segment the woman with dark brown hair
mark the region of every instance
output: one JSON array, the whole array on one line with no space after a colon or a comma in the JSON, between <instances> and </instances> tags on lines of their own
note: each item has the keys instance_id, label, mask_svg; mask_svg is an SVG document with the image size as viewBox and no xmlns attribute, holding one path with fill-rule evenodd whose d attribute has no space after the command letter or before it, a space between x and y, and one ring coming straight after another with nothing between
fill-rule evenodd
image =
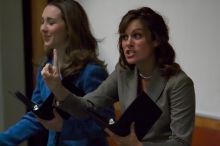
<instances>
[{"instance_id":1,"label":"woman with dark brown hair","mask_svg":"<svg viewBox=\"0 0 220 146\"><path fill-rule=\"evenodd\" d=\"M36 88L35 89L32 96L32 101L40 106L48 99L53 96L51 91L47 86L44 81L41 71L45 64L49 70L53 69L50 64L56 60L53 57L53 49L56 49L59 59L59 78L61 79L68 79L68 85L70 89L77 87L77 92L84 95L94 90L99 86L101 82L107 78L108 74L105 68L103 61L99 60L97 56L97 42L90 30L87 16L84 10L79 3L73 0L55 0L46 5L42 14L42 21L40 29L42 36L46 54L46 59L40 67L38 71ZM31 136L39 132L45 128L49 130L49 135L47 145L50 146L60 145L64 146L106 146L108 145L103 131L91 117L83 118L78 118L74 115L67 119L64 119L56 109L53 110L54 118L50 120L41 119L35 115L30 111L23 116L21 120L14 125L10 127L4 132L0 133L0 146L12 146L20 144L22 141L26 140ZM99 112L107 117L114 117L114 112L112 106Z\"/></svg>"},{"instance_id":2,"label":"woman with dark brown hair","mask_svg":"<svg viewBox=\"0 0 220 146\"><path fill-rule=\"evenodd\" d=\"M187 146L191 145L192 132L194 127L195 107L195 98L193 82L181 69L179 65L175 61L175 53L169 42L169 38L168 29L161 15L157 13L150 8L146 7L141 8L128 11L123 17L119 26L119 33L120 35L118 43L120 55L119 63L117 64L115 69L107 79L93 92L87 95L82 98L71 93L62 85L59 77L58 64L53 64L54 70L49 71L46 65L42 71L42 75L46 83L55 95L55 98L60 102L59 107L64 110L72 114L77 114L86 116L87 113L82 111L89 107L104 107L107 105L112 105L114 102L119 101L123 113L135 99L139 93L144 92L153 100L162 111L161 115L149 132L139 141L134 131L134 126L132 123L130 135L124 137L120 137L108 129L104 129L115 141L119 146Z\"/></svg>"}]
</instances>

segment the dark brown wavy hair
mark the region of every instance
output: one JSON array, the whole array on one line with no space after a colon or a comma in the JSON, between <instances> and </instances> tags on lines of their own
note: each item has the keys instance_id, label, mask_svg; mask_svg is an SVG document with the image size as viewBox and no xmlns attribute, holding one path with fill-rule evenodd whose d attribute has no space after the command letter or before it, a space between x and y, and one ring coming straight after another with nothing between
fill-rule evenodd
<instances>
[{"instance_id":1,"label":"dark brown wavy hair","mask_svg":"<svg viewBox=\"0 0 220 146\"><path fill-rule=\"evenodd\" d=\"M167 78L168 78L173 75L180 71L180 66L176 63L175 62L175 53L173 47L170 45L169 40L168 28L162 16L157 13L150 8L148 7L141 7L141 8L128 11L123 17L119 25L119 29L118 32L119 34L123 34L126 30L130 22L139 19L143 26L145 31L150 31L151 35L153 41L157 41L158 45L155 49L155 56L156 62L160 69L163 76ZM118 43L120 55L119 62L122 67L125 68L133 69L135 65L128 64L128 63L123 52L122 43L122 37L119 37Z\"/></svg>"},{"instance_id":2,"label":"dark brown wavy hair","mask_svg":"<svg viewBox=\"0 0 220 146\"><path fill-rule=\"evenodd\" d=\"M66 76L78 73L82 67L83 68L88 62L93 62L97 64L99 64L105 67L104 62L98 59L97 46L97 41L91 32L87 15L85 11L79 3L73 0L54 0L50 2L46 5L52 5L60 9L61 11L62 18L65 22L68 35L68 45L66 49L65 47L65 51L63 59L63 63L61 66L61 72L63 76ZM47 60L52 58L52 50L50 50L47 54Z\"/></svg>"}]
</instances>

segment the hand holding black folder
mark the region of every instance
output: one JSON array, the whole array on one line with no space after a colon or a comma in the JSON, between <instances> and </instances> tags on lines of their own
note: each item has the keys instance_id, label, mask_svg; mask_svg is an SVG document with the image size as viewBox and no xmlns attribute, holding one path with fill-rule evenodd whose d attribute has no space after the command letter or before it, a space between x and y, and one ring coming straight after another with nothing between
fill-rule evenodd
<instances>
[{"instance_id":1,"label":"hand holding black folder","mask_svg":"<svg viewBox=\"0 0 220 146\"><path fill-rule=\"evenodd\" d=\"M53 111L53 96L52 94L40 105L37 104L32 102L31 100L20 92L19 91L15 91L17 92L14 92L14 95L22 102L26 105L27 109L31 111L35 114L40 118L46 120L50 120L54 118Z\"/></svg>"},{"instance_id":2,"label":"hand holding black folder","mask_svg":"<svg viewBox=\"0 0 220 146\"><path fill-rule=\"evenodd\" d=\"M148 95L143 92L142 93L142 94L135 99L132 103L122 115L118 121L114 124L113 124L100 115L96 111L92 109L88 109L88 113L95 118L98 123L102 125L100 126L106 127L113 131L116 134L120 136L127 136L130 132L130 127L133 122L135 123L135 131L137 138L141 141L142 139L152 127L162 113L162 112L158 106L151 99Z\"/></svg>"},{"instance_id":3,"label":"hand holding black folder","mask_svg":"<svg viewBox=\"0 0 220 146\"><path fill-rule=\"evenodd\" d=\"M32 102L31 100L20 92L18 91L14 92L16 93L11 93L13 94L22 102L26 105L27 109L31 111L35 114L40 118L46 120L50 120L54 118L53 110L55 107L57 111L63 119L67 119L71 116L66 112L65 112L62 110L53 106L54 99L54 95L51 93L47 99L40 105L37 104ZM84 96L84 92L80 89L76 87L73 83L72 78L71 76L67 76L69 77L65 77L62 81L63 86L73 93L79 96Z\"/></svg>"}]
</instances>

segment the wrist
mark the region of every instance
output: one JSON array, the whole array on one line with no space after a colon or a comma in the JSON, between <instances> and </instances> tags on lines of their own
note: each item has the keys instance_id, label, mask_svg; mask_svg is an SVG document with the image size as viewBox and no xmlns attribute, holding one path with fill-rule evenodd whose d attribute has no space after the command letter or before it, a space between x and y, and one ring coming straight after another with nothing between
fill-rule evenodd
<instances>
[{"instance_id":1,"label":"wrist","mask_svg":"<svg viewBox=\"0 0 220 146\"><path fill-rule=\"evenodd\" d=\"M56 100L61 101L65 100L65 99L70 93L65 87L61 85L62 86L56 86L58 87L54 88L53 92L55 96Z\"/></svg>"}]
</instances>

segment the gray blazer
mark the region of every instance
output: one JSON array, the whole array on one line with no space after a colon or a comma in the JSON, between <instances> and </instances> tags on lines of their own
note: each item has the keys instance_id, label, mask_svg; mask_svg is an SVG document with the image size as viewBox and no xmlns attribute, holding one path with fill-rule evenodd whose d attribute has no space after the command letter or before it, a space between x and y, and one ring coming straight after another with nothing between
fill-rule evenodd
<instances>
[{"instance_id":1,"label":"gray blazer","mask_svg":"<svg viewBox=\"0 0 220 146\"><path fill-rule=\"evenodd\" d=\"M195 108L195 96L193 83L191 79L182 71L167 80L162 76L158 68L154 70L152 79L151 79L147 94L148 94L153 101L160 107L163 112L161 116L157 121L152 128L145 136L142 141L143 141L144 146L190 146L191 144L192 133L194 128ZM91 103L99 107L110 105L119 100L121 107L123 113L127 108L137 96L138 80L138 73L137 69L131 70L126 70L120 67L120 65L116 65L115 69L112 73L95 91L84 96L84 99L73 95L68 96L60 105L60 108L74 115L81 115L86 114L81 112L84 107L92 105L88 103Z\"/></svg>"}]
</instances>

